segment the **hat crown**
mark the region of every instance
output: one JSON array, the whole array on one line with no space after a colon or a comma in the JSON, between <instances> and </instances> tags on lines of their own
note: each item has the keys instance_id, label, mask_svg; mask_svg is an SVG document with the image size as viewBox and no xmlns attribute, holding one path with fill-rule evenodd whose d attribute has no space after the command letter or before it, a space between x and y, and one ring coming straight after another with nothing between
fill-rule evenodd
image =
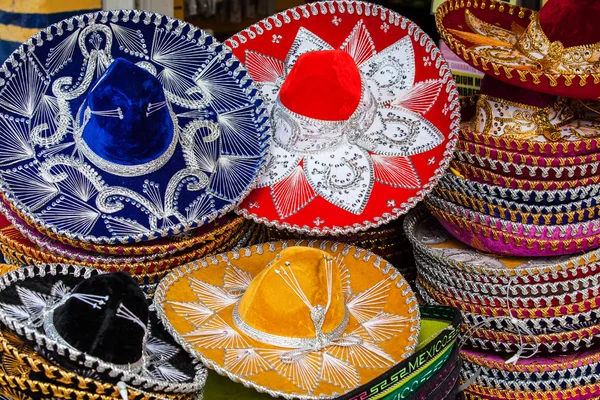
<instances>
[{"instance_id":1,"label":"hat crown","mask_svg":"<svg viewBox=\"0 0 600 400\"><path fill-rule=\"evenodd\" d=\"M114 164L127 166L144 164L155 160L167 151L174 138L174 124L163 88L158 79L146 70L122 58L117 58L92 87L83 104L83 109L79 116L82 127L81 137L87 146L98 158Z\"/></svg>"},{"instance_id":2,"label":"hat crown","mask_svg":"<svg viewBox=\"0 0 600 400\"><path fill-rule=\"evenodd\" d=\"M320 333L330 333L343 323L346 312L339 270L331 255L321 250L304 247L291 247L282 251L273 262L254 278L238 305L239 315L246 324L259 331L278 336L294 338L318 339Z\"/></svg>"},{"instance_id":3,"label":"hat crown","mask_svg":"<svg viewBox=\"0 0 600 400\"><path fill-rule=\"evenodd\" d=\"M136 281L125 272L95 275L77 285L65 303L55 309L52 317L53 326L60 338L74 348L109 363L122 365L133 364L142 359L146 330L148 324L149 312L145 296Z\"/></svg>"},{"instance_id":4,"label":"hat crown","mask_svg":"<svg viewBox=\"0 0 600 400\"><path fill-rule=\"evenodd\" d=\"M600 16L600 3L596 0L549 0L542 8L539 13L540 24L545 34L551 42L559 41L566 47L580 46L600 43L600 31L597 27L597 21Z\"/></svg>"},{"instance_id":5,"label":"hat crown","mask_svg":"<svg viewBox=\"0 0 600 400\"><path fill-rule=\"evenodd\" d=\"M362 86L360 73L354 59L346 52L339 50L324 50L305 53L299 56L289 74L282 85L279 93L279 97L282 104L291 111L303 116L315 119L331 121L342 121L350 118L357 108L360 102L362 93Z\"/></svg>"}]
</instances>

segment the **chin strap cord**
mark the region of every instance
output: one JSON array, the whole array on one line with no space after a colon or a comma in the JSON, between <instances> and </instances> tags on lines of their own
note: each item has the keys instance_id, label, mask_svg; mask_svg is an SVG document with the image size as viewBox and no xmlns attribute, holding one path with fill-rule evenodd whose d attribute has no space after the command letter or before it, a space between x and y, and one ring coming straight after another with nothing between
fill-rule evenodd
<instances>
[{"instance_id":1,"label":"chin strap cord","mask_svg":"<svg viewBox=\"0 0 600 400\"><path fill-rule=\"evenodd\" d=\"M128 400L128 393L127 388L125 383L121 381L119 381L116 385L123 400Z\"/></svg>"}]
</instances>

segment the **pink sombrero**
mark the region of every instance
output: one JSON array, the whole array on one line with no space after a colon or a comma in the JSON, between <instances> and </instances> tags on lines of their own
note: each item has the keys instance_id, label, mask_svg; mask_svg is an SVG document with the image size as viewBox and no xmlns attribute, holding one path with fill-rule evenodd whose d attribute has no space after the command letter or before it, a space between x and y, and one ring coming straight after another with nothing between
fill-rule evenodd
<instances>
[{"instance_id":1,"label":"pink sombrero","mask_svg":"<svg viewBox=\"0 0 600 400\"><path fill-rule=\"evenodd\" d=\"M355 1L317 2L291 9L266 19L235 35L226 42L236 57L242 61L261 90L271 116L274 138L267 170L257 187L240 206L239 213L270 226L313 234L348 233L378 226L398 217L414 206L433 186L446 168L458 133L459 108L458 95L448 68L434 42L416 25L398 14L377 5Z\"/></svg>"}]
</instances>

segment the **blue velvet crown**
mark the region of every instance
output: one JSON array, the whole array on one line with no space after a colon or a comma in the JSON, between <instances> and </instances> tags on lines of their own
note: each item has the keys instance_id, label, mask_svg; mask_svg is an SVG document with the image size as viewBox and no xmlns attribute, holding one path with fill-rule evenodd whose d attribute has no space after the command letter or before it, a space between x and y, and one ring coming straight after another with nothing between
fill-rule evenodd
<instances>
[{"instance_id":1,"label":"blue velvet crown","mask_svg":"<svg viewBox=\"0 0 600 400\"><path fill-rule=\"evenodd\" d=\"M39 227L76 240L109 244L148 240L178 233L210 221L234 208L252 188L264 165L270 138L268 117L252 81L228 49L200 30L181 21L142 11L116 11L82 15L56 24L39 33L18 49L0 69L0 186L8 200Z\"/></svg>"}]
</instances>

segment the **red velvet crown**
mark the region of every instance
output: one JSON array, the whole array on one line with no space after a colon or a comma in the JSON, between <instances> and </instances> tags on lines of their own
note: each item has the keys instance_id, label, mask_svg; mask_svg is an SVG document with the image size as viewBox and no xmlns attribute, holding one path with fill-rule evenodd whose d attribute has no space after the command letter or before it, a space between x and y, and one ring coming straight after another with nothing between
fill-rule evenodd
<instances>
[{"instance_id":1,"label":"red velvet crown","mask_svg":"<svg viewBox=\"0 0 600 400\"><path fill-rule=\"evenodd\" d=\"M305 53L300 56L283 84L279 93L281 103L290 110L298 114L315 119L333 121L346 120L352 115L358 106L361 96L361 79L359 71L353 58L346 52L339 50L330 50Z\"/></svg>"},{"instance_id":2,"label":"red velvet crown","mask_svg":"<svg viewBox=\"0 0 600 400\"><path fill-rule=\"evenodd\" d=\"M600 30L597 25L600 17L600 1L596 0L549 0L539 13L540 22L543 30L546 35L552 42L559 41L566 47L578 46L592 44L600 42Z\"/></svg>"}]
</instances>

